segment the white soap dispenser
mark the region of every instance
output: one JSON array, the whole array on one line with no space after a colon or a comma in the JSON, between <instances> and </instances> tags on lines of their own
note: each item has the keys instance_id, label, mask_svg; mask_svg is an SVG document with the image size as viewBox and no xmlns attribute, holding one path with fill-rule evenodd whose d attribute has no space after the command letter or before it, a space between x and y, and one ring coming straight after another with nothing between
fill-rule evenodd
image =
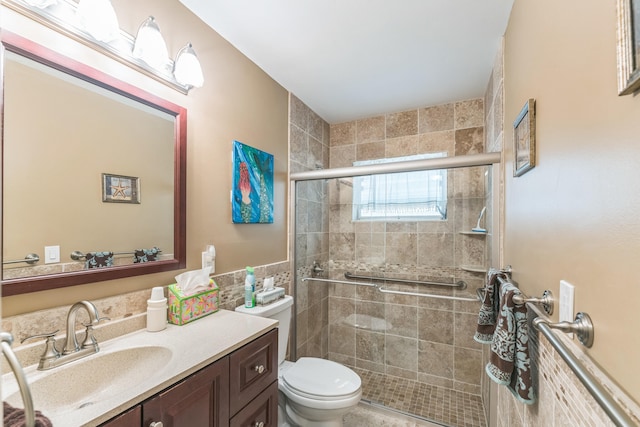
<instances>
[{"instance_id":1,"label":"white soap dispenser","mask_svg":"<svg viewBox=\"0 0 640 427\"><path fill-rule=\"evenodd\" d=\"M147 331L152 332L157 332L165 329L167 325L167 299L164 295L163 287L154 287L152 289L151 298L146 302L148 303L147 310Z\"/></svg>"}]
</instances>

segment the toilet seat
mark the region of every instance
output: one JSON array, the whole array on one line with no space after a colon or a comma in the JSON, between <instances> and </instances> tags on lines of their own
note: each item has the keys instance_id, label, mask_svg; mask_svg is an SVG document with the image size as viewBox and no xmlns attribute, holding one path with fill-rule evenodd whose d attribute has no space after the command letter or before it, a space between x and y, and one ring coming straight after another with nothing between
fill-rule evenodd
<instances>
[{"instance_id":1,"label":"toilet seat","mask_svg":"<svg viewBox=\"0 0 640 427\"><path fill-rule=\"evenodd\" d=\"M310 357L303 357L298 360L283 373L282 378L283 384L288 391L297 395L308 399L324 401L348 400L361 394L361 381L359 376L349 368L335 362L323 359Z\"/></svg>"}]
</instances>

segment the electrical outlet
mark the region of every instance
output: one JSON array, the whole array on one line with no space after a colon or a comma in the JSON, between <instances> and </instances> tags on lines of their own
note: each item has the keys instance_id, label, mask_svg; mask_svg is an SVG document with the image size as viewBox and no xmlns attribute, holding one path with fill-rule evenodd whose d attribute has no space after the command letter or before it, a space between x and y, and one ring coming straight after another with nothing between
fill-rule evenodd
<instances>
[{"instance_id":1,"label":"electrical outlet","mask_svg":"<svg viewBox=\"0 0 640 427\"><path fill-rule=\"evenodd\" d=\"M560 284L559 321L563 321L574 322L574 306L575 286L564 280L560 280ZM572 339L573 334L569 334Z\"/></svg>"}]
</instances>

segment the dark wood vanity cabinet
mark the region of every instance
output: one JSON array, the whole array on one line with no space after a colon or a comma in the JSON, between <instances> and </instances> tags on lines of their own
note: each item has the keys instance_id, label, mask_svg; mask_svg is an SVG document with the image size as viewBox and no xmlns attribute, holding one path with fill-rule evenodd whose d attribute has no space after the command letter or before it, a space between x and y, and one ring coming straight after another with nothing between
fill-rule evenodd
<instances>
[{"instance_id":1,"label":"dark wood vanity cabinet","mask_svg":"<svg viewBox=\"0 0 640 427\"><path fill-rule=\"evenodd\" d=\"M277 401L278 397L277 378L277 330L272 330L225 357L200 370L122 414L105 423L101 427L152 427L161 421L163 427L253 427L257 426L270 427L277 427Z\"/></svg>"}]
</instances>

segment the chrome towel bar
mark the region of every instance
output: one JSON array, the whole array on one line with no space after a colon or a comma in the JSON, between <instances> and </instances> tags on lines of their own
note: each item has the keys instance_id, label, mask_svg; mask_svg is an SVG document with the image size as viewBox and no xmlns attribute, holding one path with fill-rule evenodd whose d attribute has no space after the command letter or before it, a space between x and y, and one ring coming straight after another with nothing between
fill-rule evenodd
<instances>
[{"instance_id":1,"label":"chrome towel bar","mask_svg":"<svg viewBox=\"0 0 640 427\"><path fill-rule=\"evenodd\" d=\"M517 305L522 305L526 303L531 303L541 305L547 315L552 315L554 311L554 300L552 292L549 290L545 290L541 298L532 297L528 297L522 293L521 295L514 295L513 300ZM499 276L497 276L498 281L502 284L509 283L514 283L509 280Z\"/></svg>"},{"instance_id":2,"label":"chrome towel bar","mask_svg":"<svg viewBox=\"0 0 640 427\"><path fill-rule=\"evenodd\" d=\"M460 280L455 283L438 282L430 281L419 281L407 279L403 279L390 277L368 276L364 275L356 275L349 272L344 273L345 278L350 279L357 279L368 280L383 281L405 283L415 284L422 285L432 285L445 287L449 287L459 289L466 289L467 285L465 281Z\"/></svg>"},{"instance_id":3,"label":"chrome towel bar","mask_svg":"<svg viewBox=\"0 0 640 427\"><path fill-rule=\"evenodd\" d=\"M86 254L85 254L78 250L74 251L70 254L70 258L76 261L79 261L86 258ZM133 255L137 252L133 251L130 251L126 252L114 252L113 255ZM157 253L161 253L162 252L159 248Z\"/></svg>"},{"instance_id":4,"label":"chrome towel bar","mask_svg":"<svg viewBox=\"0 0 640 427\"><path fill-rule=\"evenodd\" d=\"M528 297L524 294L518 295L514 295L513 299L514 303L518 305L522 305L528 303L536 304L541 305L543 309L548 315L552 315L554 310L554 300L552 292L549 290L545 290L541 298L532 297ZM483 288L477 288L476 291L479 300L483 301L485 289ZM504 279L498 277L498 280L502 283L508 282Z\"/></svg>"},{"instance_id":5,"label":"chrome towel bar","mask_svg":"<svg viewBox=\"0 0 640 427\"><path fill-rule=\"evenodd\" d=\"M586 342L592 344L593 340L593 326L589 317L586 313L577 313L574 323L562 322L558 324L551 324L548 320L538 316L533 323L535 328L541 332L602 408L616 426L623 427L630 427L637 426L636 422L628 415L620 404L616 401L608 390L586 369L581 361L563 344L553 331L553 329L559 329L568 332L576 333L579 339L581 335ZM532 306L534 311L536 307Z\"/></svg>"},{"instance_id":6,"label":"chrome towel bar","mask_svg":"<svg viewBox=\"0 0 640 427\"><path fill-rule=\"evenodd\" d=\"M10 264L23 263L23 262L31 265L35 264L40 261L40 259L38 255L34 253L31 253L26 255L24 259L19 260L3 261L2 263L3 265Z\"/></svg>"}]
</instances>

